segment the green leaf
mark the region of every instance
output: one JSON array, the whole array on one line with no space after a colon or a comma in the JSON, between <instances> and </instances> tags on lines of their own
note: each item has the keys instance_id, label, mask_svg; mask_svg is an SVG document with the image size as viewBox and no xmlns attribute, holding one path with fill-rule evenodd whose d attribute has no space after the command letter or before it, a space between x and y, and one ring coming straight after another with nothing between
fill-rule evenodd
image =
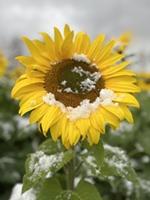
<instances>
[{"instance_id":1,"label":"green leaf","mask_svg":"<svg viewBox=\"0 0 150 200\"><path fill-rule=\"evenodd\" d=\"M128 180L136 183L137 181L137 176L133 168L132 168L128 158L124 151L120 148L116 147L113 147L109 145L104 145L105 153L105 157L104 162L101 168L101 174L104 176L119 176Z\"/></svg>"},{"instance_id":2,"label":"green leaf","mask_svg":"<svg viewBox=\"0 0 150 200\"><path fill-rule=\"evenodd\" d=\"M86 148L82 151L80 156L82 161L83 161L83 166L85 169L85 171L87 171L87 167L89 167L93 174L96 175L100 174L100 167L102 166L104 159L104 149L102 141L101 141L96 145L91 146L87 143L84 143L84 148Z\"/></svg>"},{"instance_id":3,"label":"green leaf","mask_svg":"<svg viewBox=\"0 0 150 200\"><path fill-rule=\"evenodd\" d=\"M47 154L54 154L58 152L59 152L58 149L58 143L53 141L50 137L49 139L45 140L39 147L38 149L41 151L42 151Z\"/></svg>"},{"instance_id":4,"label":"green leaf","mask_svg":"<svg viewBox=\"0 0 150 200\"><path fill-rule=\"evenodd\" d=\"M37 200L55 200L56 196L63 191L62 190L62 189L60 184L56 178L50 178L46 180L40 189L38 189L39 191L37 196Z\"/></svg>"},{"instance_id":5,"label":"green leaf","mask_svg":"<svg viewBox=\"0 0 150 200\"><path fill-rule=\"evenodd\" d=\"M100 141L97 145L93 145L91 146L88 144L86 144L86 147L88 151L88 155L93 156L95 158L96 162L99 167L103 164L104 156L104 149L102 141Z\"/></svg>"},{"instance_id":6,"label":"green leaf","mask_svg":"<svg viewBox=\"0 0 150 200\"><path fill-rule=\"evenodd\" d=\"M69 150L67 151L58 153L50 155L46 154L42 151L38 151L35 153L29 155L26 162L26 173L23 179L23 192L24 192L32 187L34 187L39 181L43 180L47 177L51 177L58 171L66 165L74 156L74 155L73 151Z\"/></svg>"},{"instance_id":7,"label":"green leaf","mask_svg":"<svg viewBox=\"0 0 150 200\"><path fill-rule=\"evenodd\" d=\"M78 185L75 191L76 191L76 192L79 196L81 200L102 200L102 199L99 193L94 185L85 181L82 180Z\"/></svg>"},{"instance_id":8,"label":"green leaf","mask_svg":"<svg viewBox=\"0 0 150 200\"><path fill-rule=\"evenodd\" d=\"M150 136L150 134L149 127L144 127L142 131L139 131L138 135L137 133L137 138L139 143L143 148L146 153L150 155L150 148L149 139L148 139Z\"/></svg>"}]
</instances>

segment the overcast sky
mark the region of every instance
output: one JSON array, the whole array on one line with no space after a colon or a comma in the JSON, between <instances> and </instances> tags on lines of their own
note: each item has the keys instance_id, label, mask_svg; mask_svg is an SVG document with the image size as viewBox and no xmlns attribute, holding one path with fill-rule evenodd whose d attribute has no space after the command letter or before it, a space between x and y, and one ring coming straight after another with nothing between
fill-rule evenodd
<instances>
[{"instance_id":1,"label":"overcast sky","mask_svg":"<svg viewBox=\"0 0 150 200\"><path fill-rule=\"evenodd\" d=\"M0 0L0 48L6 48L8 49L13 37L19 38L23 35L25 35L33 37L37 37L38 32L44 31L51 32L54 25L62 28L65 23L69 24L78 31L78 30L82 30L88 32L92 37L96 35L101 32L103 32L109 35L118 35L123 32L130 30L138 37L142 40L150 41L150 27L149 23L150 17L150 0Z\"/></svg>"}]
</instances>

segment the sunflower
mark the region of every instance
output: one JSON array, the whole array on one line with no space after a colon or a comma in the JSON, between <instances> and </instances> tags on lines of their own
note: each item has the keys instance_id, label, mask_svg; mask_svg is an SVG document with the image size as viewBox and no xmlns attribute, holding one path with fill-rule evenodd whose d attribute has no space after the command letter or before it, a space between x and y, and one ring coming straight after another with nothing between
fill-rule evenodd
<instances>
[{"instance_id":1,"label":"sunflower","mask_svg":"<svg viewBox=\"0 0 150 200\"><path fill-rule=\"evenodd\" d=\"M128 47L130 42L131 42L132 36L133 35L129 32L123 32L125 33L121 34L119 38L115 39L116 41L115 50L119 53L121 54L124 53L124 52L127 48Z\"/></svg>"},{"instance_id":2,"label":"sunflower","mask_svg":"<svg viewBox=\"0 0 150 200\"><path fill-rule=\"evenodd\" d=\"M3 76L6 70L6 67L8 63L6 59L2 53L1 51L0 54L0 76Z\"/></svg>"},{"instance_id":3,"label":"sunflower","mask_svg":"<svg viewBox=\"0 0 150 200\"><path fill-rule=\"evenodd\" d=\"M142 91L150 91L150 73L148 73L144 72L146 73L137 73L138 83L138 84Z\"/></svg>"},{"instance_id":4,"label":"sunflower","mask_svg":"<svg viewBox=\"0 0 150 200\"><path fill-rule=\"evenodd\" d=\"M61 138L63 145L67 148L77 144L79 140L87 139L90 145L98 143L101 135L105 132L105 125L109 123L111 127L116 128L118 127L121 120L125 119L132 123L133 121L132 115L128 107L130 106L139 107L139 104L132 94L140 91L136 83L135 74L129 70L124 69L130 64L127 61L121 62L123 56L113 51L115 41L105 42L105 34L98 35L92 42L86 33L80 32L75 35L68 25L65 25L63 34L56 28L54 28L54 40L46 33L41 33L43 40L31 40L25 37L23 39L31 54L30 56L20 56L16 58L26 67L26 72L17 81L12 91L12 97L16 99L20 100L20 108L19 113L23 115L31 110L30 119L30 123L37 123L45 136L49 131L54 142L59 138Z\"/></svg>"}]
</instances>

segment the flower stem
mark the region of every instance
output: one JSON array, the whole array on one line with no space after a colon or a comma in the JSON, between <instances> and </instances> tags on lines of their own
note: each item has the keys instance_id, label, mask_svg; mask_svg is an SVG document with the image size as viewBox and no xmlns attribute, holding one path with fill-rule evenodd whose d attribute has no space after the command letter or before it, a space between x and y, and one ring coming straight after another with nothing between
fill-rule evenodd
<instances>
[{"instance_id":1,"label":"flower stem","mask_svg":"<svg viewBox=\"0 0 150 200\"><path fill-rule=\"evenodd\" d=\"M70 190L74 190L74 177L75 179L74 174L75 176L74 171L74 160L75 159L71 160L67 167L66 173L67 189Z\"/></svg>"},{"instance_id":2,"label":"flower stem","mask_svg":"<svg viewBox=\"0 0 150 200\"><path fill-rule=\"evenodd\" d=\"M67 190L74 190L74 186L75 172L75 150L73 147L72 150L74 152L74 156L72 160L66 165L64 169L65 171L66 178L66 182Z\"/></svg>"}]
</instances>

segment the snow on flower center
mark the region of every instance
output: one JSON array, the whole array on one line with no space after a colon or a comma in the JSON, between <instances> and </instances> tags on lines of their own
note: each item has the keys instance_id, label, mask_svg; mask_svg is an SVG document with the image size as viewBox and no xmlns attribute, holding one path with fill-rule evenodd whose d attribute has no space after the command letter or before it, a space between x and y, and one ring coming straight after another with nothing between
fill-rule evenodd
<instances>
[{"instance_id":1,"label":"snow on flower center","mask_svg":"<svg viewBox=\"0 0 150 200\"><path fill-rule=\"evenodd\" d=\"M52 66L49 71L45 74L44 87L47 92L47 93L51 93L54 94L56 100L60 102L65 105L65 107L74 107L80 106L81 102L85 100L89 100L90 103L95 101L98 96L101 89L105 88L105 83L98 67L88 59L85 55L81 54L82 55L74 54L73 58L63 60L58 63L52 64L50 65Z\"/></svg>"},{"instance_id":2,"label":"snow on flower center","mask_svg":"<svg viewBox=\"0 0 150 200\"><path fill-rule=\"evenodd\" d=\"M112 105L112 103L115 107L117 105L113 103L113 99L115 98L115 95L113 91L108 89L103 89L99 92L99 96L95 99L95 101L91 103L89 99L85 99L76 107L67 106L67 107L62 103L61 102L56 100L54 94L50 93L47 93L44 97L43 95L43 100L46 104L58 106L61 110L62 112L66 113L68 119L69 119L72 121L76 120L80 118L88 118L92 112L93 112L101 105Z\"/></svg>"},{"instance_id":3,"label":"snow on flower center","mask_svg":"<svg viewBox=\"0 0 150 200\"><path fill-rule=\"evenodd\" d=\"M59 82L57 91L60 92L72 93L77 94L84 94L91 91L96 88L96 85L99 80L101 76L101 75L97 68L93 65L90 62L86 57L81 54L82 55L77 55L75 54L72 59L68 60L66 60L56 65L55 67L59 67L58 84Z\"/></svg>"}]
</instances>

